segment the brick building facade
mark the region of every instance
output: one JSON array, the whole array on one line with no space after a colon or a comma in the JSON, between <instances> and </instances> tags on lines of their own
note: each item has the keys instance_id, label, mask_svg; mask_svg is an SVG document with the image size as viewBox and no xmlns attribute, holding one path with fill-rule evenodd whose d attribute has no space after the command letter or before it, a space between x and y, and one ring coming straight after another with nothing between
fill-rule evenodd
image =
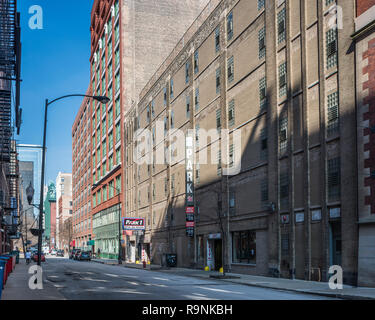
<instances>
[{"instance_id":1,"label":"brick building facade","mask_svg":"<svg viewBox=\"0 0 375 320\"><path fill-rule=\"evenodd\" d=\"M95 0L92 10L91 19L91 86L93 95L107 95L111 100L109 104L103 105L93 101L90 104L90 117L92 117L92 130L89 142L92 147L92 203L93 229L96 250L100 249L102 257L114 258L118 256L119 236L118 232L119 212L123 212L121 205L125 201L122 190L123 178L123 162L124 112L135 103L139 92L159 65L170 51L186 29L202 9L207 0L183 0L177 1L171 0L149 1L127 0Z\"/></svg>"},{"instance_id":2,"label":"brick building facade","mask_svg":"<svg viewBox=\"0 0 375 320\"><path fill-rule=\"evenodd\" d=\"M357 0L357 11L355 23L355 32L352 37L355 44L356 60L357 119L358 131L357 139L358 143L358 217L359 239L358 264L358 285L363 286L375 286L375 185L375 106L375 0Z\"/></svg>"},{"instance_id":3,"label":"brick building facade","mask_svg":"<svg viewBox=\"0 0 375 320\"><path fill-rule=\"evenodd\" d=\"M354 27L355 2L343 0L280 1L227 0L212 0L186 33L140 94L139 104L128 110L125 117L125 215L146 219L146 232L142 237L128 236L130 260L140 258L139 248L146 248L153 263L163 263L164 253L176 253L179 266L218 269L223 266L234 272L328 281L330 265L339 265L343 267L344 283L357 284L358 262L357 192L355 85L355 52L349 49ZM170 140L173 135L168 129L194 130L197 158L200 150L208 150L210 164L194 165L195 211L195 235L191 238L186 236L186 183L185 154L178 154ZM199 132L213 129L229 129L229 144L215 151L214 140L221 141L220 136L210 140L204 139ZM135 131L149 130L148 141L151 147L138 158L134 159ZM233 175L224 175L222 170L231 168L234 163L240 164L240 172ZM234 143L235 131L241 132L241 143ZM167 164L155 163L157 157L167 159ZM150 165L138 163L143 159L153 159ZM157 131L162 131L160 140Z\"/></svg>"}]
</instances>

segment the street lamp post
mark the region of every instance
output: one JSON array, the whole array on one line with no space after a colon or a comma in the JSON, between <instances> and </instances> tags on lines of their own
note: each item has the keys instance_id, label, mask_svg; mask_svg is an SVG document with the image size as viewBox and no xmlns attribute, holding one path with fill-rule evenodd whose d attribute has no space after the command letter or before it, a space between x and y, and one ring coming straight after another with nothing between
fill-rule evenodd
<instances>
[{"instance_id":1,"label":"street lamp post","mask_svg":"<svg viewBox=\"0 0 375 320\"><path fill-rule=\"evenodd\" d=\"M65 98L72 97L85 97L93 99L101 103L106 104L111 100L105 96L93 96L81 94L69 94L71 95L66 95L50 101L47 98L45 101L44 127L43 136L42 159L41 178L40 198L39 213L39 221L38 244L38 265L41 266L41 250L42 244L43 212L43 191L45 164L46 142L47 118L48 106L57 101Z\"/></svg>"},{"instance_id":2,"label":"street lamp post","mask_svg":"<svg viewBox=\"0 0 375 320\"><path fill-rule=\"evenodd\" d=\"M121 240L121 219L120 196L120 190L117 188L109 184L108 185L108 186L113 188L116 191L119 198L118 201L118 229L119 241L118 246L119 244L118 260L118 264L122 264L122 254L121 249L122 251ZM95 184L94 183L93 188L95 188L102 184Z\"/></svg>"}]
</instances>

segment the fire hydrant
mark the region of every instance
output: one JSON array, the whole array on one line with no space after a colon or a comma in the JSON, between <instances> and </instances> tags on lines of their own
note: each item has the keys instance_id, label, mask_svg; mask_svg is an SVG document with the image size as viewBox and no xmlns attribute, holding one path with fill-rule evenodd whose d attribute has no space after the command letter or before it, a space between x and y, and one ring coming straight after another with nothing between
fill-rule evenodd
<instances>
[{"instance_id":1,"label":"fire hydrant","mask_svg":"<svg viewBox=\"0 0 375 320\"><path fill-rule=\"evenodd\" d=\"M146 262L147 261L143 260L143 268L146 269Z\"/></svg>"}]
</instances>

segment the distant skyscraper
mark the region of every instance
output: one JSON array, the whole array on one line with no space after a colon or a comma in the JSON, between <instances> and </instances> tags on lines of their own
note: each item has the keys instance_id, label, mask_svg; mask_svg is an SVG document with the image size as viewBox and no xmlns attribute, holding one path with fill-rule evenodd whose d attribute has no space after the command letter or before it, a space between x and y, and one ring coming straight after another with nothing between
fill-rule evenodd
<instances>
[{"instance_id":1,"label":"distant skyscraper","mask_svg":"<svg viewBox=\"0 0 375 320\"><path fill-rule=\"evenodd\" d=\"M25 161L33 163L33 187L35 191L33 201L34 204L38 204L40 200L41 173L42 153L42 147L37 145L32 145L20 144L16 146L19 156L19 161ZM34 214L36 217L39 213L38 210L34 208ZM29 185L27 184L25 188Z\"/></svg>"}]
</instances>

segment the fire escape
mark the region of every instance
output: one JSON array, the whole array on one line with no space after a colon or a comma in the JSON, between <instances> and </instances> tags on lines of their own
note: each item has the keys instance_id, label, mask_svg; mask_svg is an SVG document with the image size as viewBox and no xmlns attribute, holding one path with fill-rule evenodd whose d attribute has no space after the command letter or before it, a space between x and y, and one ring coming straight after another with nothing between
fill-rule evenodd
<instances>
[{"instance_id":1,"label":"fire escape","mask_svg":"<svg viewBox=\"0 0 375 320\"><path fill-rule=\"evenodd\" d=\"M18 215L17 211L19 194L18 181L18 164L16 146L16 142L13 137L14 129L13 122L19 134L21 111L19 108L20 66L20 55L21 49L20 38L19 13L17 13L17 0L0 0L0 175L0 189L2 197L0 200L0 215L1 229L6 232L7 237L3 237L3 246L9 245L9 236L15 235L17 231ZM14 106L14 114L12 118L12 106ZM2 250L8 250L5 246Z\"/></svg>"}]
</instances>

